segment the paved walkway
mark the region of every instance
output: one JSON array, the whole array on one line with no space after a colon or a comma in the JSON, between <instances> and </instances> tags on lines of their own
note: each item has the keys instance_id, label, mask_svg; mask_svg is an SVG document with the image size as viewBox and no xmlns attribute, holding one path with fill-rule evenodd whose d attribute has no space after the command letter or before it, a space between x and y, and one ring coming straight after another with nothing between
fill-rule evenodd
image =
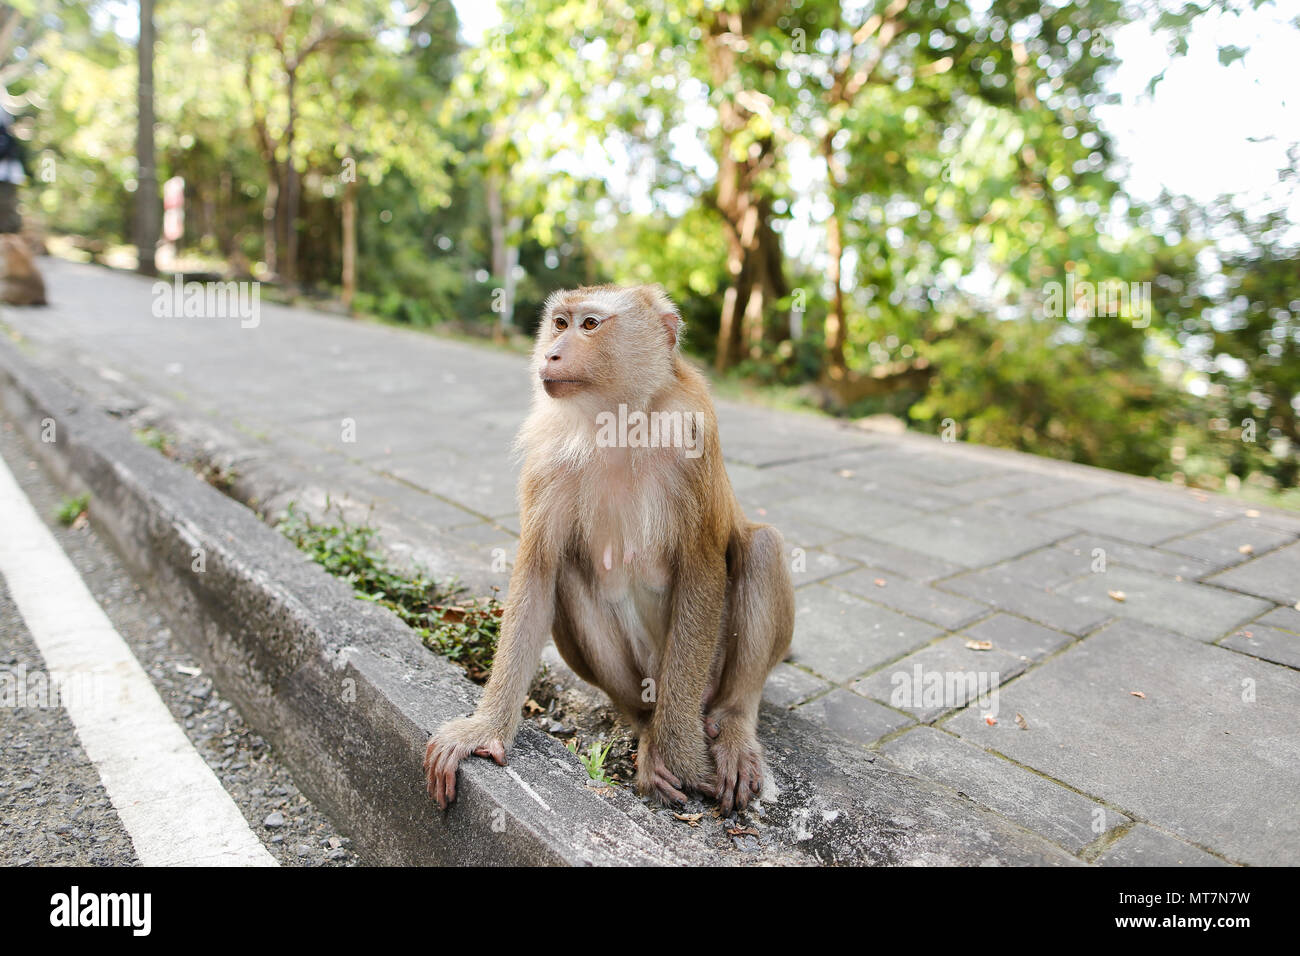
<instances>
[{"instance_id":1,"label":"paved walkway","mask_svg":"<svg viewBox=\"0 0 1300 956\"><path fill-rule=\"evenodd\" d=\"M770 679L766 699L953 791L1083 859L1105 863L1300 863L1300 517L1098 470L918 436L884 436L816 417L719 402L723 443L733 483L750 516L777 524L794 550L798 613L793 655ZM1 321L21 336L27 356L117 413L157 419L235 467L241 490L269 509L293 499L320 507L327 496L380 527L389 546L480 591L507 583L497 557L512 555L517 533L510 440L526 409L529 390L524 358L485 347L264 304L257 328L242 328L239 319L155 318L149 282L98 268L41 260L54 305L45 310L6 310Z\"/></svg>"}]
</instances>

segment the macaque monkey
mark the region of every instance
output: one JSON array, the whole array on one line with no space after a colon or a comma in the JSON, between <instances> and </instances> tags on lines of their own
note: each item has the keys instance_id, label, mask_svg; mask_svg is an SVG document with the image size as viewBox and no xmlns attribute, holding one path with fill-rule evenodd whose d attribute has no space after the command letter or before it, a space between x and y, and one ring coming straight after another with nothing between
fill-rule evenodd
<instances>
[{"instance_id":1,"label":"macaque monkey","mask_svg":"<svg viewBox=\"0 0 1300 956\"><path fill-rule=\"evenodd\" d=\"M471 753L502 765L518 729L526 694L548 636L577 675L605 691L638 733L636 788L659 802L683 803L690 791L714 797L725 813L744 808L762 791L764 763L756 725L764 681L791 645L794 615L793 587L780 532L745 519L725 471L715 414L705 379L677 354L683 322L662 288L601 286L554 293L545 303L533 354L534 400L516 443L525 458L520 480L521 538L491 676L476 713L440 726L429 742L424 763L429 793L444 810L455 798L457 765Z\"/></svg>"},{"instance_id":2,"label":"macaque monkey","mask_svg":"<svg viewBox=\"0 0 1300 956\"><path fill-rule=\"evenodd\" d=\"M0 235L0 301L12 305L45 305L47 301L44 282L35 264L28 243L19 234L5 233Z\"/></svg>"}]
</instances>

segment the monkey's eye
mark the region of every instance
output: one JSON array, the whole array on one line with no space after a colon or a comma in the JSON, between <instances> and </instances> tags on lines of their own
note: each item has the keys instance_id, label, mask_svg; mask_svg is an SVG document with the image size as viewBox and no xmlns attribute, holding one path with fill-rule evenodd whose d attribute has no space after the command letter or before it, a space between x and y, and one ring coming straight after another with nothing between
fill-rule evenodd
<instances>
[{"instance_id":1,"label":"monkey's eye","mask_svg":"<svg viewBox=\"0 0 1300 956\"><path fill-rule=\"evenodd\" d=\"M581 327L585 330L592 331L599 327L600 323L599 319L595 316L589 316L584 319Z\"/></svg>"},{"instance_id":2,"label":"monkey's eye","mask_svg":"<svg viewBox=\"0 0 1300 956\"><path fill-rule=\"evenodd\" d=\"M564 317L556 316L554 323L557 330L565 330L568 326L568 322Z\"/></svg>"}]
</instances>

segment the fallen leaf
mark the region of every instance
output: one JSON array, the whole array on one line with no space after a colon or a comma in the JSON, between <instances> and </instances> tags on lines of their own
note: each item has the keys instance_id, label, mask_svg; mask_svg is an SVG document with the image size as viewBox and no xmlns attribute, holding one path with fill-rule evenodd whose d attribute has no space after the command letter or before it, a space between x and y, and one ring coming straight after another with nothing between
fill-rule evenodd
<instances>
[{"instance_id":1,"label":"fallen leaf","mask_svg":"<svg viewBox=\"0 0 1300 956\"><path fill-rule=\"evenodd\" d=\"M757 837L760 835L758 830L751 827L735 827L733 828L728 828L726 832L731 836L750 835Z\"/></svg>"},{"instance_id":2,"label":"fallen leaf","mask_svg":"<svg viewBox=\"0 0 1300 956\"><path fill-rule=\"evenodd\" d=\"M703 813L684 814L674 812L673 815L676 819L687 823L692 827L698 827L700 819L703 817Z\"/></svg>"},{"instance_id":3,"label":"fallen leaf","mask_svg":"<svg viewBox=\"0 0 1300 956\"><path fill-rule=\"evenodd\" d=\"M1108 595L1111 599L1121 603L1126 602L1126 596L1125 592L1118 590L1108 590Z\"/></svg>"},{"instance_id":4,"label":"fallen leaf","mask_svg":"<svg viewBox=\"0 0 1300 956\"><path fill-rule=\"evenodd\" d=\"M467 612L466 608L459 606L449 606L435 605L434 610L438 612L444 621L451 623L459 623L463 621Z\"/></svg>"},{"instance_id":5,"label":"fallen leaf","mask_svg":"<svg viewBox=\"0 0 1300 956\"><path fill-rule=\"evenodd\" d=\"M1244 512L1246 517L1255 518L1260 517L1261 512L1255 509L1249 509Z\"/></svg>"},{"instance_id":6,"label":"fallen leaf","mask_svg":"<svg viewBox=\"0 0 1300 956\"><path fill-rule=\"evenodd\" d=\"M1146 695L1140 691L1132 691L1129 695L1144 699L1146 699Z\"/></svg>"},{"instance_id":7,"label":"fallen leaf","mask_svg":"<svg viewBox=\"0 0 1300 956\"><path fill-rule=\"evenodd\" d=\"M966 648L978 651L984 651L991 650L993 646L992 642L988 640L968 640L964 643Z\"/></svg>"},{"instance_id":8,"label":"fallen leaf","mask_svg":"<svg viewBox=\"0 0 1300 956\"><path fill-rule=\"evenodd\" d=\"M848 479L853 477L855 473L849 469L842 469L837 473L840 477Z\"/></svg>"},{"instance_id":9,"label":"fallen leaf","mask_svg":"<svg viewBox=\"0 0 1300 956\"><path fill-rule=\"evenodd\" d=\"M983 717L987 725L992 726L996 725L997 721L995 717L991 714L987 714Z\"/></svg>"},{"instance_id":10,"label":"fallen leaf","mask_svg":"<svg viewBox=\"0 0 1300 956\"><path fill-rule=\"evenodd\" d=\"M1015 716L1015 721L1018 727L1022 730L1027 730L1028 726L1027 722L1023 715L1018 712Z\"/></svg>"},{"instance_id":11,"label":"fallen leaf","mask_svg":"<svg viewBox=\"0 0 1300 956\"><path fill-rule=\"evenodd\" d=\"M531 697L525 701L525 707L529 713L535 714L544 712L544 708Z\"/></svg>"},{"instance_id":12,"label":"fallen leaf","mask_svg":"<svg viewBox=\"0 0 1300 956\"><path fill-rule=\"evenodd\" d=\"M1253 553L1253 547L1249 544L1244 544L1238 547L1238 552L1244 555L1249 555Z\"/></svg>"},{"instance_id":13,"label":"fallen leaf","mask_svg":"<svg viewBox=\"0 0 1300 956\"><path fill-rule=\"evenodd\" d=\"M878 587L885 587L887 583L885 579L881 578L874 579L874 584Z\"/></svg>"}]
</instances>

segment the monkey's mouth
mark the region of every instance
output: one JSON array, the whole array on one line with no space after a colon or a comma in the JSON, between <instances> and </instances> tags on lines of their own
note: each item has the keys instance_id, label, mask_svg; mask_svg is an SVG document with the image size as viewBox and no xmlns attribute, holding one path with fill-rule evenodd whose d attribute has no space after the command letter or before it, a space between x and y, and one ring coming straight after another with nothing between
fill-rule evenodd
<instances>
[{"instance_id":1,"label":"monkey's mouth","mask_svg":"<svg viewBox=\"0 0 1300 956\"><path fill-rule=\"evenodd\" d=\"M582 380L547 377L543 373L540 377L546 392L550 397L559 398L574 394L584 388L588 383Z\"/></svg>"}]
</instances>

